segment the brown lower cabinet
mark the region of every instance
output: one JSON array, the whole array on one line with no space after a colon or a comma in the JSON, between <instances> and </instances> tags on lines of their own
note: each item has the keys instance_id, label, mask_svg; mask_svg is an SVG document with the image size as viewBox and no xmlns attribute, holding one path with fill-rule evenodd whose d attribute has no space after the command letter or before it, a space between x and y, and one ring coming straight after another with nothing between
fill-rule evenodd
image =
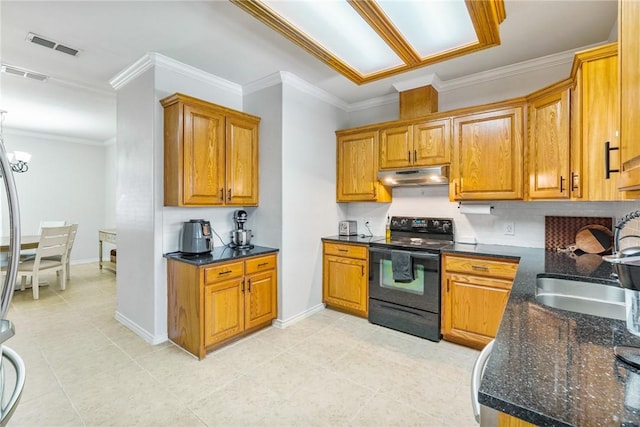
<instances>
[{"instance_id":1,"label":"brown lower cabinet","mask_svg":"<svg viewBox=\"0 0 640 427\"><path fill-rule=\"evenodd\" d=\"M277 256L272 254L227 262L198 266L173 259L167 260L168 276L168 335L171 340L200 359L204 358L208 351L245 334L269 325L277 316Z\"/></svg>"},{"instance_id":2,"label":"brown lower cabinet","mask_svg":"<svg viewBox=\"0 0 640 427\"><path fill-rule=\"evenodd\" d=\"M518 266L518 260L444 254L443 258L442 289L442 317L441 331L444 339L474 348L481 349L495 337L502 317Z\"/></svg>"},{"instance_id":3,"label":"brown lower cabinet","mask_svg":"<svg viewBox=\"0 0 640 427\"><path fill-rule=\"evenodd\" d=\"M368 317L368 247L363 245L329 242L323 242L323 302L328 306L349 312L362 317Z\"/></svg>"}]
</instances>

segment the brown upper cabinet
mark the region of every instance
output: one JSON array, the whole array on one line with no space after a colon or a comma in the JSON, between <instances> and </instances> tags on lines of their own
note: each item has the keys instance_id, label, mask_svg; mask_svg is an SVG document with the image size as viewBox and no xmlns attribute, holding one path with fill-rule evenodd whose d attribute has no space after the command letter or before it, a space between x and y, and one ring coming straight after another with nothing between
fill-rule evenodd
<instances>
[{"instance_id":1,"label":"brown upper cabinet","mask_svg":"<svg viewBox=\"0 0 640 427\"><path fill-rule=\"evenodd\" d=\"M164 206L258 206L258 143L260 118L213 104L199 99L176 93L160 101L164 108Z\"/></svg>"},{"instance_id":2,"label":"brown upper cabinet","mask_svg":"<svg viewBox=\"0 0 640 427\"><path fill-rule=\"evenodd\" d=\"M573 200L606 201L624 199L623 195L618 190L620 163L620 156L618 132L620 124L619 119L618 50L617 42L577 53L574 60L572 75L574 84L571 94L571 142L572 170L571 195Z\"/></svg>"},{"instance_id":3,"label":"brown upper cabinet","mask_svg":"<svg viewBox=\"0 0 640 427\"><path fill-rule=\"evenodd\" d=\"M558 199L570 197L570 85L572 81L568 80L559 84L547 88L528 97L528 186L528 199Z\"/></svg>"},{"instance_id":4,"label":"brown upper cabinet","mask_svg":"<svg viewBox=\"0 0 640 427\"><path fill-rule=\"evenodd\" d=\"M389 189L381 185L377 178L378 166L378 130L373 130L356 132L342 131L336 132L337 140L337 162L336 197L338 202L370 201L375 202L391 202L391 193Z\"/></svg>"},{"instance_id":5,"label":"brown upper cabinet","mask_svg":"<svg viewBox=\"0 0 640 427\"><path fill-rule=\"evenodd\" d=\"M640 107L638 101L640 97L640 52L640 1L622 0L619 3L619 28L618 26L620 89L620 146L622 166L622 172L620 176L619 186L620 190L640 190L640 144L637 140L640 136Z\"/></svg>"},{"instance_id":6,"label":"brown upper cabinet","mask_svg":"<svg viewBox=\"0 0 640 427\"><path fill-rule=\"evenodd\" d=\"M453 117L453 154L451 164L450 200L517 200L523 198L523 167L524 133L523 111L524 99L515 104L492 110L487 110L463 116Z\"/></svg>"},{"instance_id":7,"label":"brown upper cabinet","mask_svg":"<svg viewBox=\"0 0 640 427\"><path fill-rule=\"evenodd\" d=\"M380 130L380 156L379 165L380 169L392 169L449 164L450 157L451 120L447 119L424 121L412 124L387 127Z\"/></svg>"}]
</instances>

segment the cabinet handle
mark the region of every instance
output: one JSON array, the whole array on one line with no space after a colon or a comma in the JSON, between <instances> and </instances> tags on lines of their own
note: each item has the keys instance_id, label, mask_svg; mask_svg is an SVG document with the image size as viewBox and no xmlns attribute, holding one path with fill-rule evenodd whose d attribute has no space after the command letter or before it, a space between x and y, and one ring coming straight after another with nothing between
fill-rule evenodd
<instances>
[{"instance_id":1,"label":"cabinet handle","mask_svg":"<svg viewBox=\"0 0 640 427\"><path fill-rule=\"evenodd\" d=\"M411 154L410 150L407 151L408 157L408 161L411 162Z\"/></svg>"},{"instance_id":2,"label":"cabinet handle","mask_svg":"<svg viewBox=\"0 0 640 427\"><path fill-rule=\"evenodd\" d=\"M232 190L230 187L228 190L228 200L229 202L232 198Z\"/></svg>"},{"instance_id":3,"label":"cabinet handle","mask_svg":"<svg viewBox=\"0 0 640 427\"><path fill-rule=\"evenodd\" d=\"M224 188L221 188L220 193L220 200L223 201L224 199Z\"/></svg>"},{"instance_id":4,"label":"cabinet handle","mask_svg":"<svg viewBox=\"0 0 640 427\"><path fill-rule=\"evenodd\" d=\"M248 292L251 292L251 279L249 279L247 280L248 284Z\"/></svg>"},{"instance_id":5,"label":"cabinet handle","mask_svg":"<svg viewBox=\"0 0 640 427\"><path fill-rule=\"evenodd\" d=\"M244 293L245 291L245 281L243 278L241 286L241 292Z\"/></svg>"},{"instance_id":6,"label":"cabinet handle","mask_svg":"<svg viewBox=\"0 0 640 427\"><path fill-rule=\"evenodd\" d=\"M232 272L232 270L226 270L228 271L223 271L218 273L219 275L223 275L228 274Z\"/></svg>"},{"instance_id":7,"label":"cabinet handle","mask_svg":"<svg viewBox=\"0 0 640 427\"><path fill-rule=\"evenodd\" d=\"M485 266L472 265L472 269L474 270L481 271L489 271L489 268Z\"/></svg>"},{"instance_id":8,"label":"cabinet handle","mask_svg":"<svg viewBox=\"0 0 640 427\"><path fill-rule=\"evenodd\" d=\"M610 147L610 142L608 141L606 142L605 143L605 161L604 159L605 165L604 164L605 170L605 179L610 179L610 173L615 172L619 172L619 169L610 169L610 152L613 151L619 150L619 147Z\"/></svg>"},{"instance_id":9,"label":"cabinet handle","mask_svg":"<svg viewBox=\"0 0 640 427\"><path fill-rule=\"evenodd\" d=\"M341 248L337 250L340 252L346 253L349 251L346 249L341 249Z\"/></svg>"},{"instance_id":10,"label":"cabinet handle","mask_svg":"<svg viewBox=\"0 0 640 427\"><path fill-rule=\"evenodd\" d=\"M570 190L572 191L576 191L579 187L576 185L575 184L576 179L580 176L572 171L570 177L571 175Z\"/></svg>"},{"instance_id":11,"label":"cabinet handle","mask_svg":"<svg viewBox=\"0 0 640 427\"><path fill-rule=\"evenodd\" d=\"M414 156L414 164L417 160L417 150L414 150L413 154Z\"/></svg>"},{"instance_id":12,"label":"cabinet handle","mask_svg":"<svg viewBox=\"0 0 640 427\"><path fill-rule=\"evenodd\" d=\"M447 282L447 286L446 290L448 294L450 290L450 279L447 279L446 284Z\"/></svg>"},{"instance_id":13,"label":"cabinet handle","mask_svg":"<svg viewBox=\"0 0 640 427\"><path fill-rule=\"evenodd\" d=\"M374 183L373 191L373 195L374 199L377 199L377 188L375 184Z\"/></svg>"},{"instance_id":14,"label":"cabinet handle","mask_svg":"<svg viewBox=\"0 0 640 427\"><path fill-rule=\"evenodd\" d=\"M364 265L361 265L361 276L364 276Z\"/></svg>"},{"instance_id":15,"label":"cabinet handle","mask_svg":"<svg viewBox=\"0 0 640 427\"><path fill-rule=\"evenodd\" d=\"M565 179L563 176L560 176L560 193L563 193L564 191L564 186L563 186Z\"/></svg>"},{"instance_id":16,"label":"cabinet handle","mask_svg":"<svg viewBox=\"0 0 640 427\"><path fill-rule=\"evenodd\" d=\"M260 263L259 262L258 267L262 267L268 265L268 262L262 262L264 263Z\"/></svg>"}]
</instances>

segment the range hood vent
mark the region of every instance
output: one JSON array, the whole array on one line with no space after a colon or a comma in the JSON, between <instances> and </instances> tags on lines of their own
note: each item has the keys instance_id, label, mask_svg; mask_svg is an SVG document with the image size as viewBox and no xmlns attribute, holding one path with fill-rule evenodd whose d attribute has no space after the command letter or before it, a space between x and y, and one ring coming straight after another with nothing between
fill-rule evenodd
<instances>
[{"instance_id":1,"label":"range hood vent","mask_svg":"<svg viewBox=\"0 0 640 427\"><path fill-rule=\"evenodd\" d=\"M400 186L417 186L440 185L448 185L449 181L449 165L441 165L439 166L426 167L406 170L380 171L378 174L379 181L385 186L395 187Z\"/></svg>"}]
</instances>

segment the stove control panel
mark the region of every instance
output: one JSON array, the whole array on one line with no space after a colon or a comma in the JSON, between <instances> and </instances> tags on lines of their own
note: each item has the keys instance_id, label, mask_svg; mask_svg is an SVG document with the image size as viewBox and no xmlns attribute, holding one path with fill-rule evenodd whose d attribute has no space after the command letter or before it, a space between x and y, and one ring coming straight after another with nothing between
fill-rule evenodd
<instances>
[{"instance_id":1,"label":"stove control panel","mask_svg":"<svg viewBox=\"0 0 640 427\"><path fill-rule=\"evenodd\" d=\"M447 218L410 217L397 217L395 216L391 218L391 223L390 225L391 231L401 231L421 233L446 234L453 234L453 219Z\"/></svg>"}]
</instances>

